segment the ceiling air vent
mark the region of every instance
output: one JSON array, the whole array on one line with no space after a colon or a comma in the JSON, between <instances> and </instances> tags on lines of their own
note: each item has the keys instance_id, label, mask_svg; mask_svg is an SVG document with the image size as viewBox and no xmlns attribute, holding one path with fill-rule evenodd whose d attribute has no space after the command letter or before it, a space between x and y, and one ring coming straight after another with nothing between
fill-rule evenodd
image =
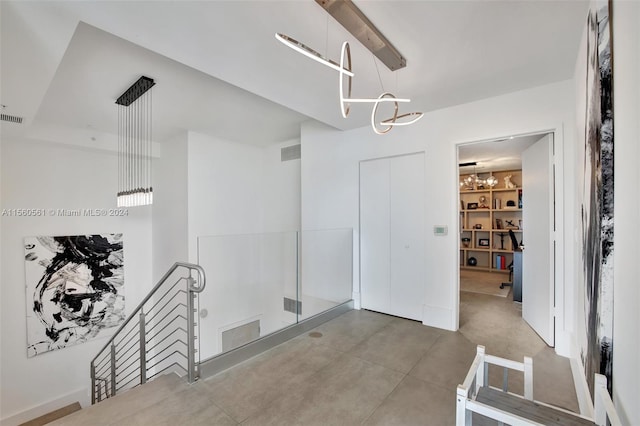
<instances>
[{"instance_id":1,"label":"ceiling air vent","mask_svg":"<svg viewBox=\"0 0 640 426\"><path fill-rule=\"evenodd\" d=\"M301 146L302 145L299 144L290 146L281 149L281 162L293 160L302 158L301 157Z\"/></svg>"},{"instance_id":2,"label":"ceiling air vent","mask_svg":"<svg viewBox=\"0 0 640 426\"><path fill-rule=\"evenodd\" d=\"M6 114L0 114L0 120L2 121L6 121L14 123L21 124L23 120L23 117L19 117Z\"/></svg>"}]
</instances>

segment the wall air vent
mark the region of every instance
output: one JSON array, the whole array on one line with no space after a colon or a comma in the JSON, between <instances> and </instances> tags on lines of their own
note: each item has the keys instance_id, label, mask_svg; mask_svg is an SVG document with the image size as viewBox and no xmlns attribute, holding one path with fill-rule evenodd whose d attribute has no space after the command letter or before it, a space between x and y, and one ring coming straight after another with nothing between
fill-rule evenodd
<instances>
[{"instance_id":1,"label":"wall air vent","mask_svg":"<svg viewBox=\"0 0 640 426\"><path fill-rule=\"evenodd\" d=\"M297 301L293 299L285 297L284 298L284 311L293 313L301 315L302 313L302 301Z\"/></svg>"},{"instance_id":2,"label":"wall air vent","mask_svg":"<svg viewBox=\"0 0 640 426\"><path fill-rule=\"evenodd\" d=\"M302 158L301 157L301 146L302 145L299 144L290 146L281 149L281 162L293 160Z\"/></svg>"},{"instance_id":3,"label":"wall air vent","mask_svg":"<svg viewBox=\"0 0 640 426\"><path fill-rule=\"evenodd\" d=\"M14 116L6 114L0 114L0 120L14 123L21 124L23 120L23 117Z\"/></svg>"}]
</instances>

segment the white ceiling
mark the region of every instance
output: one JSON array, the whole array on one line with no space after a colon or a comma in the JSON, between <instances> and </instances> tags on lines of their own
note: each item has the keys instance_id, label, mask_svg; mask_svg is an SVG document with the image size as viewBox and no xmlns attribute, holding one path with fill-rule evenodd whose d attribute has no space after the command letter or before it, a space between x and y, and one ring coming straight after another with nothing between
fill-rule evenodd
<instances>
[{"instance_id":1,"label":"white ceiling","mask_svg":"<svg viewBox=\"0 0 640 426\"><path fill-rule=\"evenodd\" d=\"M521 169L522 165L521 155L523 151L545 136L544 134L534 134L536 135L516 136L494 141L488 141L461 145L458 150L458 159L460 164L475 162L478 164L471 166L459 167L460 174L465 174L488 171L514 170Z\"/></svg>"},{"instance_id":2,"label":"white ceiling","mask_svg":"<svg viewBox=\"0 0 640 426\"><path fill-rule=\"evenodd\" d=\"M313 1L261 1L92 1L0 2L1 69L0 102L8 107L2 112L25 117L25 125L2 124L3 136L24 133L33 125L50 124L116 134L114 99L142 74L156 79L154 111L159 127L153 131L159 141L182 129L192 129L234 141L260 145L299 136L298 123L311 118L342 130L367 125L371 107L355 104L348 120L340 117L337 90L338 74L284 47L274 39L274 32L282 32L301 41L337 61L341 42L347 40L351 44L354 67L354 97L376 97L382 90L372 55ZM378 64L384 89L413 100L407 110L432 110L571 78L588 4L585 0L555 1L435 1L359 1L355 2L407 59L408 67L394 73Z\"/></svg>"}]
</instances>

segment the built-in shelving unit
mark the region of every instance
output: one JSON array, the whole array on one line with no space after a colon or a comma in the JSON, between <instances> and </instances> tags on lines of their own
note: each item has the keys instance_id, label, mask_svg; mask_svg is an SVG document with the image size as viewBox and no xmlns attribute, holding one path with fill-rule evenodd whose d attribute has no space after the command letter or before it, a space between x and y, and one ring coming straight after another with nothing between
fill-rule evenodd
<instances>
[{"instance_id":1,"label":"built-in shelving unit","mask_svg":"<svg viewBox=\"0 0 640 426\"><path fill-rule=\"evenodd\" d=\"M479 179L485 179L493 175L497 180L497 184L493 187L479 185L475 182L469 186L460 184L460 268L467 269L508 273L508 265L513 261L513 249L511 240L507 230L512 229L518 241L522 241L522 170L509 170L507 171L497 171L477 174ZM515 187L511 188L506 187L505 177L510 176ZM476 258L476 266L470 265L469 258ZM470 174L460 175L460 183L464 181ZM504 257L502 265L498 263L498 256Z\"/></svg>"}]
</instances>

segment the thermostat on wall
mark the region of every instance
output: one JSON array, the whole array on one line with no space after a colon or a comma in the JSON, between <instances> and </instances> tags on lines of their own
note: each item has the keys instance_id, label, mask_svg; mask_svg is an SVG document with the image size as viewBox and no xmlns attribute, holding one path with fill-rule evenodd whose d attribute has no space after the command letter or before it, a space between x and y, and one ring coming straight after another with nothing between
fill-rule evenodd
<instances>
[{"instance_id":1,"label":"thermostat on wall","mask_svg":"<svg viewBox=\"0 0 640 426\"><path fill-rule=\"evenodd\" d=\"M443 225L437 225L433 227L434 231L434 235L439 236L446 236L448 232L448 227Z\"/></svg>"}]
</instances>

